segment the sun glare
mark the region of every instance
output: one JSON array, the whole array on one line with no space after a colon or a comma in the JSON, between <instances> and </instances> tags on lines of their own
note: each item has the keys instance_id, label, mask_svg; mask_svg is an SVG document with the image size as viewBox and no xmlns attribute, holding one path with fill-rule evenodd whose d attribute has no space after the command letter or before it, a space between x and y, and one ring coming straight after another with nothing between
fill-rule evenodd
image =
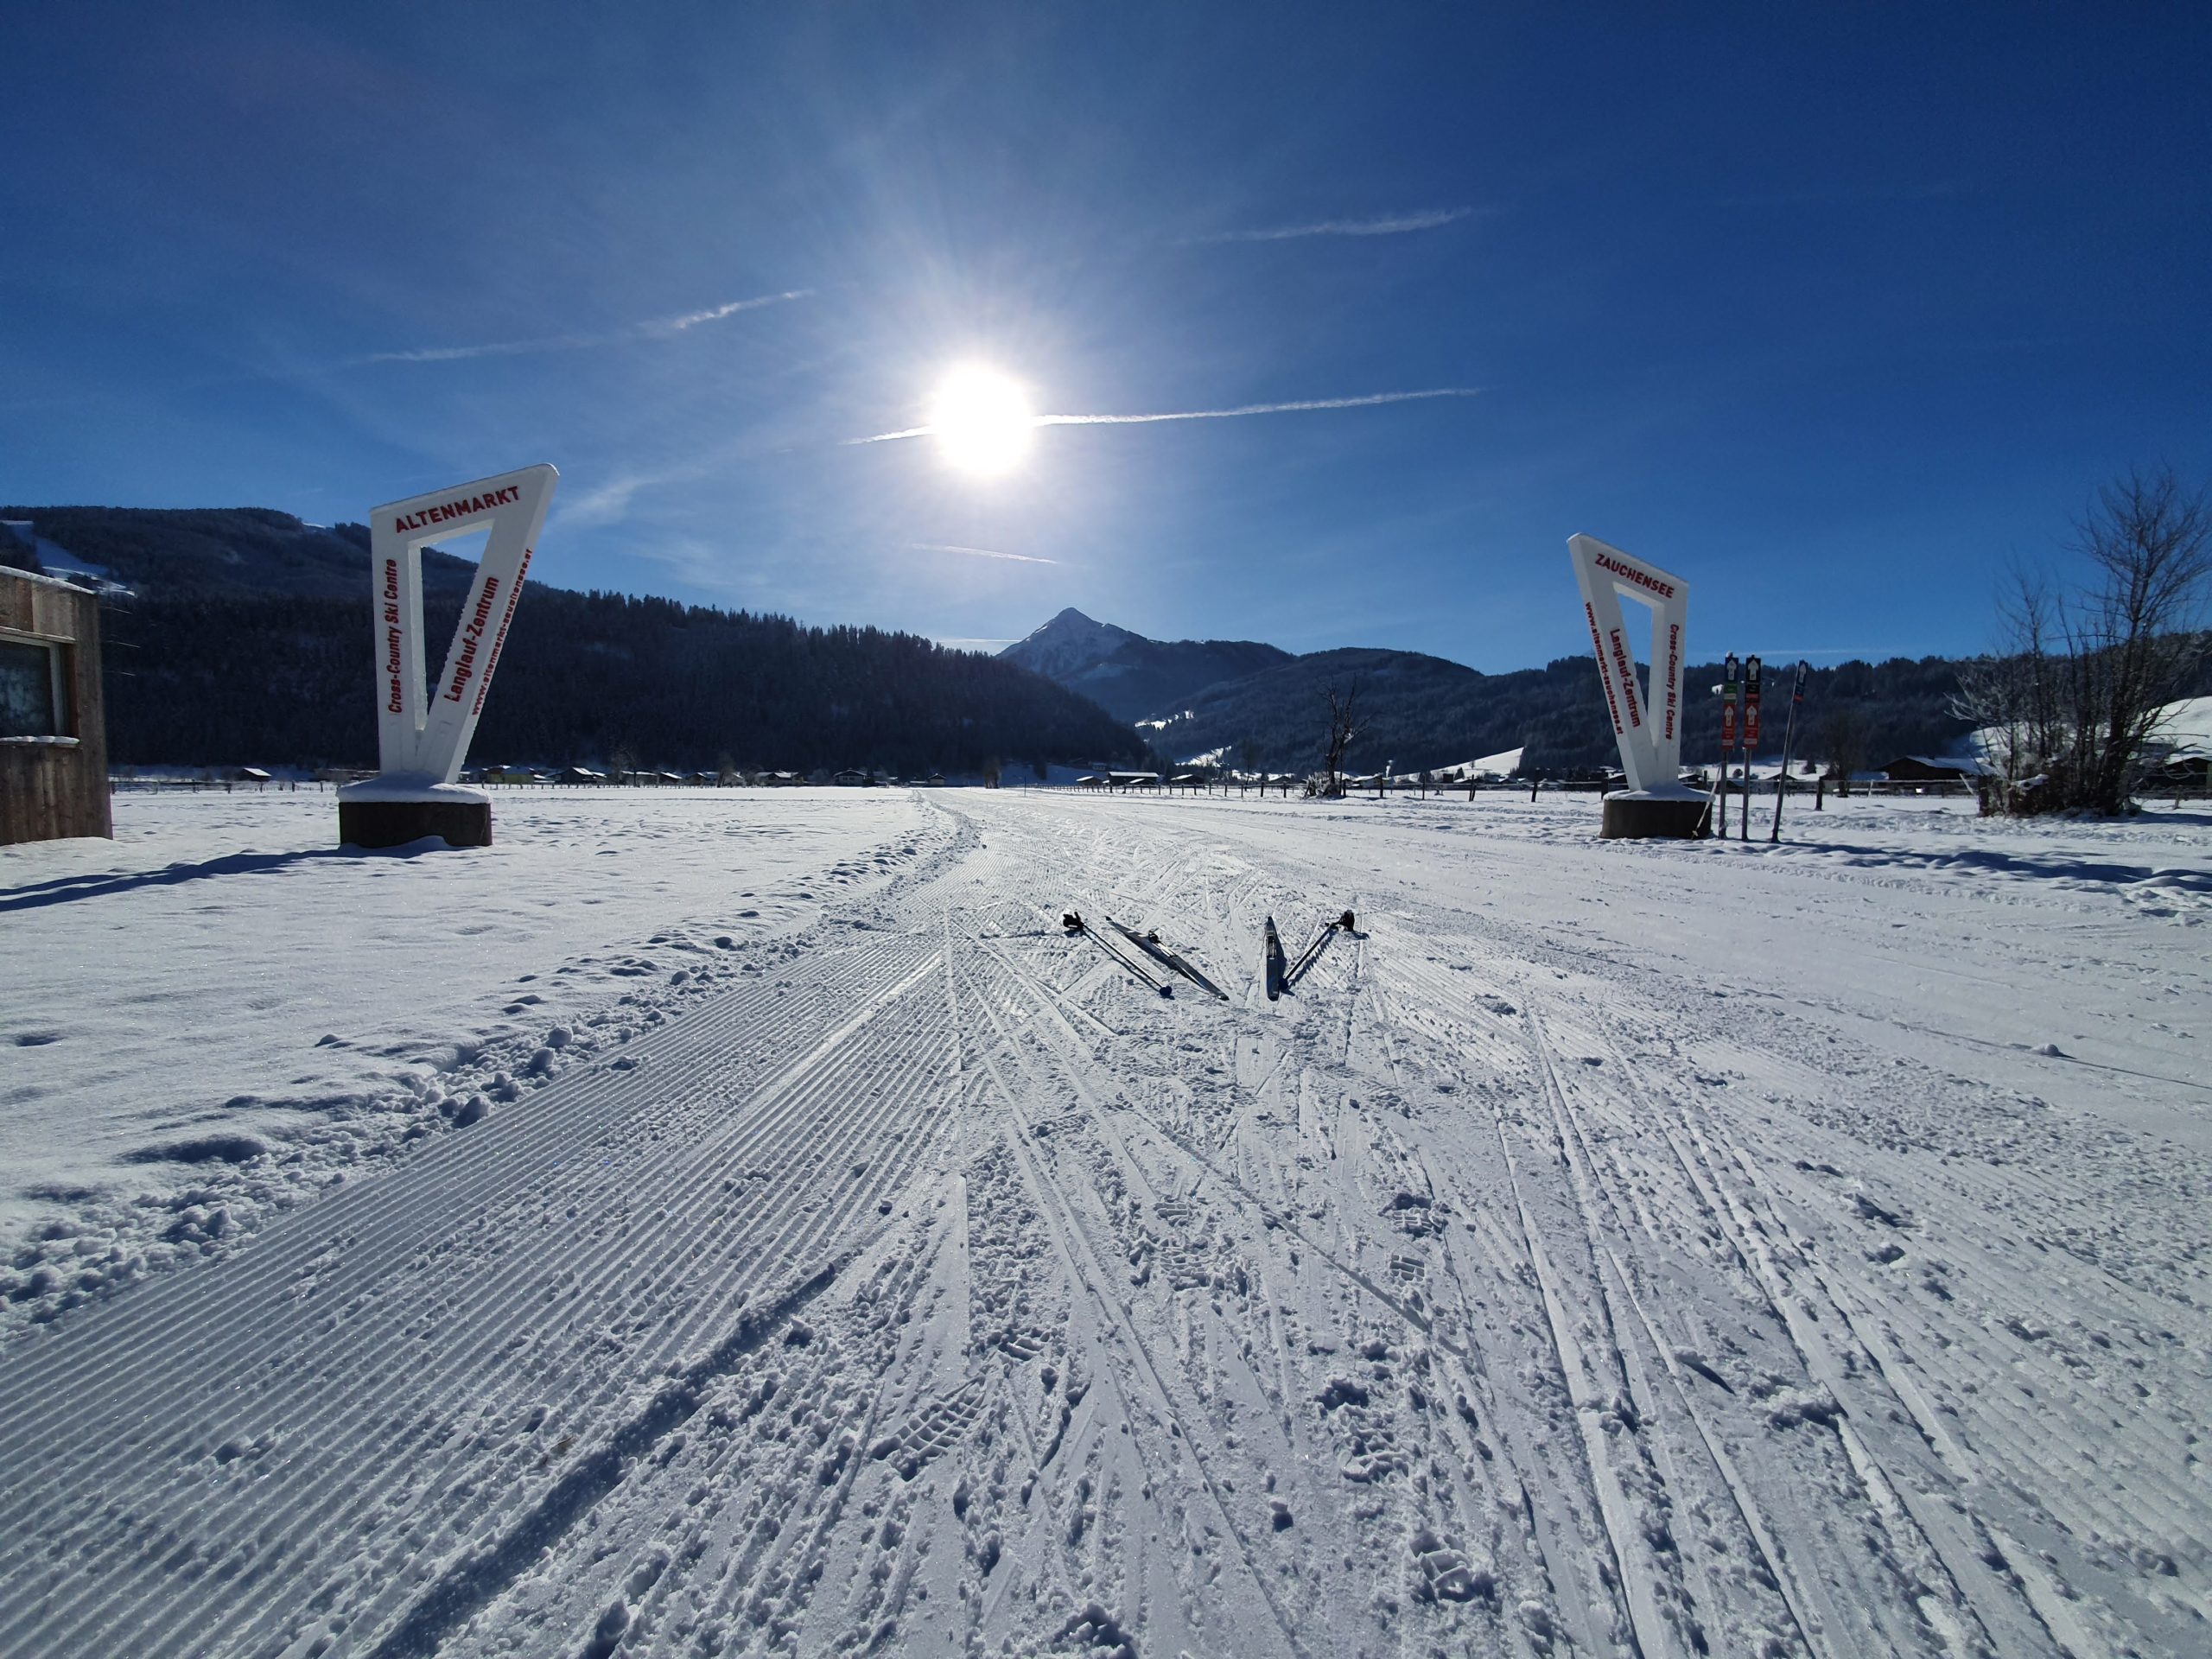
<instances>
[{"instance_id":1,"label":"sun glare","mask_svg":"<svg viewBox=\"0 0 2212 1659\"><path fill-rule=\"evenodd\" d=\"M971 365L954 371L939 387L931 411L930 425L947 460L963 471L980 475L995 475L1010 470L1026 455L1033 440L1036 421L1021 385L991 369Z\"/></svg>"}]
</instances>

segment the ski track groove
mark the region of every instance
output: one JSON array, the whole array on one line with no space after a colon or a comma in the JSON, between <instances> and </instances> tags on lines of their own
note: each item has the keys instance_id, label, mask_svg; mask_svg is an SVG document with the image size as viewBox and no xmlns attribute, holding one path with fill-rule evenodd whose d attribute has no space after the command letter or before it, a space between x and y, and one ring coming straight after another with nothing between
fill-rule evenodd
<instances>
[{"instance_id":1,"label":"ski track groove","mask_svg":"<svg viewBox=\"0 0 2212 1659\"><path fill-rule=\"evenodd\" d=\"M632 1384L630 1379L637 1374L653 1375L662 1369L671 1351L681 1352L702 1328L717 1328L734 1313L735 1306L773 1266L796 1252L778 1249L815 1189L799 1186L783 1194L780 1205L764 1196L754 1214L729 1217L741 1224L759 1222L781 1213L783 1231L771 1236L743 1261L728 1265L737 1278L724 1281L715 1294L698 1300L688 1321L650 1355L640 1354L630 1372L609 1376L595 1394L579 1398L582 1389L552 1406L551 1416L570 1425L580 1443L589 1445L603 1413L611 1409ZM760 1127L752 1142L733 1148L710 1142L703 1153L728 1156L776 1140L776 1130L794 1122L807 1107L817 1104L826 1084L818 1079L833 1077L800 1061L799 1075L806 1080L778 1093L772 1103L779 1116ZM566 1329L594 1328L618 1312L610 1287L623 1287L621 1263L609 1262L592 1288L608 1293L591 1297L588 1306L571 1309ZM466 1452L466 1440L456 1435L459 1447L452 1458L418 1465L426 1473L418 1484L418 1494L433 1500L446 1495L441 1471ZM632 1303L650 1300L671 1280L697 1265L695 1258L665 1263L661 1280L626 1298ZM701 1173L689 1191L680 1189L671 1195L679 1211L690 1207L683 1201L714 1180L704 1155L693 1160ZM477 1521L474 1510L449 1510L448 1529L458 1531ZM883 1000L887 1003L928 968L927 963ZM849 1033L856 1024L873 1018L880 1002L842 1029ZM476 1351L480 1354L491 1344L489 1333ZM489 1291L479 1300L479 1306L495 1298ZM825 1040L824 1049L836 1042L840 1033ZM456 1478L470 1479L465 1470ZM405 1449L393 1446L385 1452ZM534 1348L529 1357L539 1357Z\"/></svg>"},{"instance_id":2,"label":"ski track groove","mask_svg":"<svg viewBox=\"0 0 2212 1659\"><path fill-rule=\"evenodd\" d=\"M1637 1535L1633 1511L1608 1451L1606 1432L1599 1417L1613 1409L1570 1326L1564 1289L1535 1227L1503 1116L1492 1116L1529 1264L1537 1280L1554 1361L1567 1387L1616 1575L1614 1587L1626 1620L1630 1648L1648 1659L1674 1653L1675 1648L1650 1587L1649 1570L1630 1542Z\"/></svg>"},{"instance_id":3,"label":"ski track groove","mask_svg":"<svg viewBox=\"0 0 2212 1659\"><path fill-rule=\"evenodd\" d=\"M1046 1207L1060 1211L1060 1223L1053 1227L1059 1251L1071 1279L1093 1302L1112 1329L1118 1332L1141 1371L1146 1390L1164 1422L1177 1423L1181 1420L1157 1366L1126 1307L1104 1287L1105 1276L1077 1217L1058 1187L1039 1167L1031 1147L1034 1129L1014 1092L1007 1088L987 1053L980 1061L1020 1134L1013 1141L1015 1152L1040 1200L1051 1194ZM1259 1567L1249 1541L1236 1521L1194 1439L1180 1435L1227 1538L1236 1546L1246 1574L1274 1621L1289 1653L1303 1656L1306 1652ZM1003 1044L1014 1048L1013 1036L993 1016ZM1088 1268L1077 1258L1077 1251L1093 1257ZM1050 1014L1050 1003L1039 1003L1039 1012ZM1132 1440L1141 1457L1142 1446Z\"/></svg>"},{"instance_id":4,"label":"ski track groove","mask_svg":"<svg viewBox=\"0 0 2212 1659\"><path fill-rule=\"evenodd\" d=\"M1148 1128L1171 1156L1179 1155L1197 1166L1199 1180L1214 1179L1263 1227L1278 1227L1307 1248L1350 1287L1371 1297L1419 1334L1476 1371L1481 1370L1480 1352L1463 1346L1423 1315L1391 1294L1350 1261L1254 1192L1192 1139L1177 1132L1117 1088L1120 1107L1110 1116L1093 1099L1093 1118L1109 1135L1119 1136L1110 1127L1116 1116L1129 1116ZM1557 1600L1550 1573L1540 1554L1534 1566L1552 1603ZM1058 1010L1049 998L1039 997L1039 1016L1048 1020L1058 1019ZM1072 1084L1090 1097L1071 1057L1067 1066ZM1065 1033L1070 1046L1077 1046L1072 1033ZM1033 995L1042 988L1032 983ZM1286 1398L1291 1393L1286 1376ZM1515 1636L1525 1641L1516 1625Z\"/></svg>"},{"instance_id":5,"label":"ski track groove","mask_svg":"<svg viewBox=\"0 0 2212 1659\"><path fill-rule=\"evenodd\" d=\"M410 1376L410 1387L435 1399L451 1389L456 1378L468 1374L489 1358L494 1348L504 1341L511 1325L493 1322L476 1342L459 1350L435 1375ZM315 1490L301 1492L294 1510L327 1510L329 1491L334 1486L342 1490L345 1479L362 1465L382 1462L410 1448L413 1436L393 1441L360 1444L353 1464L321 1471ZM597 1423L597 1411L627 1387L626 1376L618 1376L603 1385L597 1399L579 1402L573 1396L563 1404L582 1408L572 1419L564 1412L558 1413L580 1445L588 1445ZM800 1062L789 1077L793 1079L777 1101L779 1106L789 1103L780 1122L790 1122L807 1096L806 1089L815 1074L807 1061L819 1058L834 1038ZM484 1288L468 1306L459 1311L463 1317L482 1314L488 1307L507 1300L514 1280L531 1272L531 1263L519 1263ZM601 1251L600 1273L588 1291L579 1291L578 1300L622 1281L626 1265L614 1251ZM687 1151L673 1148L658 1161L658 1167L682 1161L694 1161L701 1166L690 1191L703 1187L715 1178L696 1149ZM442 1425L427 1413L416 1421L419 1434L435 1434ZM260 1529L264 1532L293 1518L293 1514L279 1513ZM571 1321L560 1336L567 1337L581 1325L595 1325L596 1320ZM311 1445L316 1424L308 1423L297 1433ZM338 1420L355 1414L354 1410L334 1408L330 1416ZM352 1510L331 1517L324 1528L326 1536L334 1522L347 1518ZM757 1139L771 1139L774 1124L770 1124ZM455 1433L453 1438L465 1450L468 1439ZM763 1249L752 1260L765 1260L770 1252ZM728 1300L714 1306L711 1312L719 1315ZM690 1194L681 1191L672 1196L680 1201ZM710 1154L720 1144L709 1141L707 1150ZM602 1303L609 1299L601 1294L592 1300ZM118 1606L112 1611L119 1616L128 1610ZM741 1125L728 1132L733 1135L743 1132ZM526 1365L517 1365L518 1373L527 1371ZM777 1090L772 1081L764 1093ZM563 1270L575 1272L573 1261ZM880 1004L871 1004L868 1018ZM799 1195L786 1195L788 1204ZM161 1586L148 1586L149 1595ZM208 1634L223 1634L220 1627ZM364 1503L373 1494L363 1494Z\"/></svg>"},{"instance_id":6,"label":"ski track groove","mask_svg":"<svg viewBox=\"0 0 2212 1659\"><path fill-rule=\"evenodd\" d=\"M1589 1231L1593 1250L1601 1253L1600 1282L1606 1265L1673 1387L1673 1394L1726 1491L1786 1611L1801 1645L1816 1659L1830 1659L1826 1643L1814 1639L1815 1625L1804 1611L1790 1571L1748 1488L1697 1404L1679 1359L1634 1288L1634 1282L1617 1249L1592 1221ZM1527 1014L1532 1047L1559 1123L1560 1142L1579 1187L1598 1189L1618 1216L1620 1207L1618 1192L1596 1172L1586 1130L1560 1084L1538 1018L1533 1010ZM1589 1220L1590 1205L1586 1198L1583 1212Z\"/></svg>"},{"instance_id":7,"label":"ski track groove","mask_svg":"<svg viewBox=\"0 0 2212 1659\"><path fill-rule=\"evenodd\" d=\"M1686 1176L1702 1194L1751 1280L1760 1287L1770 1313L1789 1335L1804 1366L1847 1409L1834 1426L1865 1486L1868 1501L1894 1533L1901 1522L1918 1544L1916 1552L1949 1590L1949 1617L1936 1617L1923 1601L1921 1611L1955 1656L1996 1651L1986 1623L1967 1594L1951 1553L1943 1548L1924 1515L1925 1503L1905 1497L1912 1487L1891 1478L1850 1421L1849 1403L1857 1395L1823 1336L1803 1316L1758 1227L1719 1175L1719 1165L1692 1115L1676 1107L1654 1109L1652 1117L1674 1148ZM1682 1152L1676 1129L1699 1151L1703 1172ZM1634 1070L1623 1062L1622 1076L1632 1079Z\"/></svg>"},{"instance_id":8,"label":"ski track groove","mask_svg":"<svg viewBox=\"0 0 2212 1659\"><path fill-rule=\"evenodd\" d=\"M309 1558L322 1546L335 1543L341 1525L378 1502L378 1488L372 1484L362 1492L358 1501L333 1513L330 1498L334 1483L342 1491L344 1480L364 1465L391 1465L421 1436L442 1432L450 1438L454 1459L467 1454L474 1437L465 1424L442 1422L432 1411L417 1415L410 1408L403 1409L403 1418L412 1421L412 1429L397 1440L358 1436L353 1463L335 1469L317 1465L317 1456L323 1452L322 1435L326 1428L342 1435L348 1425L356 1425L363 1416L373 1419L386 1412L373 1395L365 1400L356 1397L328 1408L320 1417L287 1427L281 1446L289 1465L313 1466L315 1478L310 1491L302 1491L291 1510L271 1515L257 1511L252 1519L236 1531L244 1539L276 1540L272 1549L257 1551L249 1541L226 1562L219 1560L200 1580L203 1586L236 1579L251 1584L256 1573L282 1564L296 1573L305 1558ZM127 1592L118 1595L113 1567L108 1573L78 1577L72 1587L73 1593L65 1599L46 1601L35 1610L24 1610L31 1622L20 1618L0 1633L11 1641L29 1635L33 1627L43 1630L40 1641L54 1643L57 1651L86 1643L80 1650L93 1650L92 1641L104 1633L128 1628L134 1612L152 1613L144 1605L158 1594L166 1604L158 1616L172 1634L161 1646L142 1649L148 1653L172 1650L188 1645L202 1649L207 1642L226 1637L238 1621L251 1616L251 1607L241 1607L226 1618L221 1616L206 1624L191 1618L189 1607L181 1604L186 1586L157 1571L152 1573L123 1552L112 1551L112 1528L103 1524L105 1515L97 1512L57 1540L51 1554L94 1549L105 1542L110 1546L109 1560L123 1556L123 1571L139 1578L142 1588L135 1598ZM527 1129L535 1128L552 1144L538 1147L536 1156L501 1168L461 1172L479 1178L462 1187L470 1202L481 1202L487 1189L499 1188L511 1192L523 1187L532 1176L541 1175L554 1163L568 1164L581 1149L605 1137L609 1124L628 1116L634 1123L639 1109L650 1103L657 1071L668 1069L659 1063L688 1047L711 1048L731 1027L757 1024L757 1011L781 1001L774 983L737 988L721 1009L698 1011L709 1016L696 1021L679 1020L653 1034L662 1039L656 1044L632 1044L627 1052L633 1056L643 1051L649 1056L649 1061L620 1078L629 1087L610 1091L614 1102L603 1111L577 1114L564 1122L550 1112L531 1113L525 1110L495 1116L492 1123L511 1122L524 1126L503 1138L527 1138ZM766 1116L760 1110L740 1110L735 1122L702 1145L687 1144L684 1135L667 1133L669 1127L681 1129L682 1122L665 1127L652 1138L664 1141L659 1156L639 1169L635 1180L658 1176L670 1168L690 1164L695 1178L680 1190L663 1190L667 1209L681 1217L702 1192L709 1192L731 1158L747 1156L765 1146L775 1146L779 1131L787 1131L830 1085L821 1078L825 1054L809 1052L795 1065L754 1091L754 1097L774 1091L775 1098L766 1104ZM222 1318L238 1319L243 1308L252 1306L256 1300L268 1300L272 1290L278 1296L299 1258L317 1254L319 1246L327 1251L327 1241L346 1238L353 1217L326 1211L287 1219L292 1224L279 1224L231 1262L215 1264L177 1282L187 1289L186 1301L198 1304L172 1316L165 1323L171 1332L181 1325L188 1331ZM815 1184L775 1183L788 1189L783 1195L785 1207L792 1212L785 1216L782 1230L764 1242L757 1242L743 1262L738 1264L735 1281L723 1284L721 1295L704 1297L690 1320L677 1332L673 1341L660 1344L658 1354L694 1337L700 1326L727 1317L731 1301L742 1299L760 1276L759 1270L748 1273L747 1268L771 1268L831 1228L838 1213L834 1206L824 1206L821 1224L806 1232L793 1233L793 1223L812 1198L819 1200ZM399 1399L395 1390L404 1389L409 1397L437 1396L427 1385L445 1382L495 1359L499 1351L509 1344L514 1321L512 1316L506 1321L493 1320L475 1341L447 1356L447 1363L429 1377L399 1367L388 1385L385 1399ZM356 1260L373 1253L374 1245L382 1242L385 1247L376 1263L389 1274L396 1264L405 1262L421 1249L421 1241L414 1236L419 1214L441 1204L450 1206L451 1199L439 1192L419 1196L414 1205L404 1206L378 1237L371 1236L346 1246L347 1257ZM491 1309L516 1300L513 1294L518 1281L543 1272L543 1264L521 1259L521 1253L509 1251L505 1262L480 1285L474 1301L453 1313L459 1318L481 1316ZM607 1382L594 1399L580 1402L573 1397L562 1402L555 1419L568 1427L582 1451L588 1451L606 1409L623 1394L630 1372ZM616 1230L599 1243L601 1247L595 1253L601 1263L596 1277L581 1287L583 1294L594 1296L604 1307L617 1300L609 1287L623 1281L626 1273L620 1259L626 1230ZM378 1319L348 1332L348 1347L373 1352L378 1344L390 1344L396 1334L419 1318L419 1308L408 1306L391 1309ZM907 1075L876 1073L873 1080L879 1087L876 1110L861 1123L861 1133L887 1122L906 1100L907 1084L920 1076L919 1062L907 1068ZM159 1471L208 1436L206 1427L192 1416L185 1416L182 1429L156 1447L156 1480L162 1484L171 1484L175 1480L162 1481ZM496 1166L501 1147L493 1144L493 1136L484 1136L476 1141L462 1136L448 1144L455 1149L444 1162L455 1162L458 1154L475 1153L474 1161ZM660 1276L652 1289L664 1289L667 1281L696 1270L701 1264L702 1251L696 1249L663 1263ZM130 1535L126 1511L138 1504L157 1512L161 1503L150 1497L134 1500L130 1489L109 1493L102 1510L108 1513L124 1512L125 1537ZM869 1003L857 1022L848 1020L848 1027L873 1020L881 1008L909 988L916 978L927 972L931 963L925 959L919 969L906 976L890 995ZM55 1354L52 1363L30 1370L28 1376L10 1379L20 1388L24 1382L49 1391L55 1384L51 1373L67 1362L67 1353ZM313 1339L313 1327L322 1321L322 1307L314 1307L296 1316L287 1335L295 1342ZM298 1522L307 1510L316 1511L322 1522L303 1539L286 1540L283 1525ZM346 1294L355 1294L355 1287L368 1278L373 1268L365 1264L331 1292L331 1302ZM147 1374L165 1357L158 1351L141 1360L135 1375L120 1379L124 1383L138 1382L143 1394ZM596 1080L579 1068L560 1082L569 1083L571 1096L582 1094ZM353 1207L366 1208L385 1195L381 1181L356 1189L361 1195ZM207 1377L196 1396L205 1400L225 1388L221 1374ZM528 1103L529 1106L560 1108L564 1103L557 1096L548 1102L551 1089L537 1091ZM728 1099L727 1094L703 1103L694 1103L691 1116L702 1116ZM515 1365L509 1375L510 1391L530 1375L527 1363ZM340 1369L332 1355L320 1356L323 1371L336 1376ZM836 998L827 993L812 1000L816 1007L835 1010ZM425 1471L418 1466L410 1476L417 1482L437 1479L434 1471ZM756 1208L756 1216L734 1217L741 1224L772 1209L765 1198ZM276 1609L264 1611L258 1623L265 1626L279 1618ZM924 1136L906 1137L915 1156L918 1156ZM898 956L910 958L917 953L913 946L899 947ZM869 1161L879 1171L890 1167L880 1154ZM771 1046L779 1027L768 1027L768 1043L755 1047ZM8 1420L21 1425L27 1414L18 1410ZM10 1389L10 1405L29 1390ZM233 1411L231 1415L267 1414L265 1406L258 1413ZM864 965L848 960L837 965L852 969ZM541 1338L531 1353L546 1345L548 1338ZM21 1548L15 1553L18 1569L23 1564ZM518 1306L534 1313L534 1304L523 1301ZM433 1167L433 1176L446 1176L447 1171ZM222 1272L226 1266L239 1269L235 1274ZM478 1423L486 1421L489 1413L479 1414ZM235 1285L220 1281L236 1278ZM653 1368L641 1367L647 1376ZM116 1383L103 1384L112 1391ZM927 1093L925 1078L921 1092ZM219 1293L211 1299L210 1289ZM27 1491L27 1500L35 1502ZM170 1554L165 1546L160 1554ZM13 1518L20 1521L20 1510ZM521 1357L526 1362L532 1354ZM139 1490L146 1490L142 1479Z\"/></svg>"},{"instance_id":9,"label":"ski track groove","mask_svg":"<svg viewBox=\"0 0 2212 1659\"><path fill-rule=\"evenodd\" d=\"M1950 1586L1951 1606L1975 1625L1971 1634L1953 1618L1935 1615L1924 1603L1919 1610L1955 1655L1990 1651L1986 1630L1959 1581L1949 1553L1941 1548L1907 1491L1883 1471L1874 1455L1846 1421L1836 1425L1852 1464L1860 1475L1871 1509L1887 1516L1886 1529L1894 1534L1901 1522L1911 1535L1923 1560L1936 1564L1938 1576ZM1649 1109L1647 1100L1644 1119L1660 1124L1693 1188L1701 1194L1705 1211L1723 1226L1745 1270L1760 1286L1770 1311L1789 1336L1809 1374L1822 1382L1840 1401L1852 1397L1839 1366L1821 1363L1826 1345L1792 1314L1791 1298L1774 1284L1753 1259L1758 1247L1751 1246L1743 1217L1730 1208L1725 1184L1713 1183L1723 1196L1718 1198L1681 1152L1668 1118ZM1463 1015L1474 1021L1497 1021L1500 1018L1479 994L1464 995ZM1633 1080L1634 1070L1609 1039L1609 1046L1623 1080ZM1671 1117L1687 1134L1697 1133L1688 1114L1677 1109ZM1535 1051L1541 1061L1545 1056L1540 1041ZM1550 1087L1560 1088L1554 1074Z\"/></svg>"}]
</instances>

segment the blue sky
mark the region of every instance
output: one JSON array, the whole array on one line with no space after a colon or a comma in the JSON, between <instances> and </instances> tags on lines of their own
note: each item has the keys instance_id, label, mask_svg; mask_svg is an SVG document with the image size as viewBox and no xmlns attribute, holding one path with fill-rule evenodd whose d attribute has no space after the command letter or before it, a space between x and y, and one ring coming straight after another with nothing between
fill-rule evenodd
<instances>
[{"instance_id":1,"label":"blue sky","mask_svg":"<svg viewBox=\"0 0 2212 1659\"><path fill-rule=\"evenodd\" d=\"M1564 540L1586 531L1688 576L1694 652L1880 656L1979 649L1992 582L2010 559L2050 559L2095 483L2133 462L2211 465L2212 10L2183 5L1232 7L1225 5L531 6L18 7L0 127L0 499L153 505L268 505L327 522L442 484L548 459L563 481L534 570L549 580L986 641L1015 638L1067 604L1149 634L1403 646L1499 671L1587 649ZM1026 465L993 480L958 473L929 441L852 442L915 426L951 365L994 364L1051 415L1175 414L1438 391L1447 396L1213 419L1042 428Z\"/></svg>"}]
</instances>

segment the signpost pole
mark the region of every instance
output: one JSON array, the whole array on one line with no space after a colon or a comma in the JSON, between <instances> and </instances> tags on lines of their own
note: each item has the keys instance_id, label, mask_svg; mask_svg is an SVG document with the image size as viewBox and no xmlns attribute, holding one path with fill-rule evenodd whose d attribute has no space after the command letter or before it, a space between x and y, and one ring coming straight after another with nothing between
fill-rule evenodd
<instances>
[{"instance_id":1,"label":"signpost pole","mask_svg":"<svg viewBox=\"0 0 2212 1659\"><path fill-rule=\"evenodd\" d=\"M1732 652L1726 659L1721 692L1722 698L1720 752L1718 785L1719 817L1717 829L1720 837L1725 840L1727 817L1728 769L1732 752L1736 748L1738 741L1737 706L1740 690L1741 667L1738 658Z\"/></svg>"},{"instance_id":2,"label":"signpost pole","mask_svg":"<svg viewBox=\"0 0 2212 1659\"><path fill-rule=\"evenodd\" d=\"M1799 708L1802 702L1808 670L1808 664L1802 658L1796 666L1785 728L1785 740L1781 774L1778 779L1770 843L1778 842L1779 830L1783 814L1783 795L1786 790L1794 742L1794 728Z\"/></svg>"},{"instance_id":3,"label":"signpost pole","mask_svg":"<svg viewBox=\"0 0 2212 1659\"><path fill-rule=\"evenodd\" d=\"M1748 819L1751 786L1750 766L1755 758L1759 738L1761 685L1761 658L1752 654L1745 662L1744 742L1745 756L1745 774L1739 839L1748 842Z\"/></svg>"}]
</instances>

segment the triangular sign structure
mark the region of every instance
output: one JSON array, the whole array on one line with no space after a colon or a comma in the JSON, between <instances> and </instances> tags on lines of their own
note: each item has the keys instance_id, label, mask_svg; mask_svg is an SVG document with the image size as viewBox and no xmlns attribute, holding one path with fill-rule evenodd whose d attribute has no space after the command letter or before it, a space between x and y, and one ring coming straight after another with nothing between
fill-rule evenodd
<instances>
[{"instance_id":1,"label":"triangular sign structure","mask_svg":"<svg viewBox=\"0 0 2212 1659\"><path fill-rule=\"evenodd\" d=\"M553 466L542 464L378 507L372 515L372 569L377 649L379 759L385 784L451 785L461 769L558 476ZM486 529L490 532L438 680L425 687L420 550L426 544Z\"/></svg>"},{"instance_id":2,"label":"triangular sign structure","mask_svg":"<svg viewBox=\"0 0 2212 1659\"><path fill-rule=\"evenodd\" d=\"M1680 789L1683 671L1688 586L1684 580L1585 534L1569 537L1570 557L1580 588L1607 703L1630 791L1672 792ZM1638 688L1635 673L1635 647L1630 639L1620 602L1624 594L1653 609L1648 686Z\"/></svg>"}]
</instances>

